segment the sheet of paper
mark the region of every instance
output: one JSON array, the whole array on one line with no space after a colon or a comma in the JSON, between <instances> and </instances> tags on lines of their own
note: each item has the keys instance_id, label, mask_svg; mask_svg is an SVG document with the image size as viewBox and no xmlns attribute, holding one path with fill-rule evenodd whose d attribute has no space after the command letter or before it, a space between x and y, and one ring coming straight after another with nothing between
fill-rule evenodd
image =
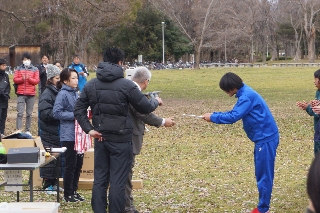
<instances>
[{"instance_id":1,"label":"sheet of paper","mask_svg":"<svg viewBox=\"0 0 320 213\"><path fill-rule=\"evenodd\" d=\"M59 148L53 148L52 147L51 152L56 153L64 152L68 149L66 147L63 147Z\"/></svg>"},{"instance_id":2,"label":"sheet of paper","mask_svg":"<svg viewBox=\"0 0 320 213\"><path fill-rule=\"evenodd\" d=\"M4 173L4 178L8 185L9 184L22 184L22 170L5 170ZM23 190L22 186L5 186L5 191L21 191Z\"/></svg>"}]
</instances>

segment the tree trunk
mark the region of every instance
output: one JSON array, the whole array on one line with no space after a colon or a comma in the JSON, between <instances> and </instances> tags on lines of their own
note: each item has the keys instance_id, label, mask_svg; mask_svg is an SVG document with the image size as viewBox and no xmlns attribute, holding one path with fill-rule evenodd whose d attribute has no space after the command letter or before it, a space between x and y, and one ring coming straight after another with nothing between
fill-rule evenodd
<instances>
[{"instance_id":1,"label":"tree trunk","mask_svg":"<svg viewBox=\"0 0 320 213\"><path fill-rule=\"evenodd\" d=\"M195 45L194 48L195 61L195 65L194 68L196 69L200 69L200 59L201 49L200 45Z\"/></svg>"},{"instance_id":2,"label":"tree trunk","mask_svg":"<svg viewBox=\"0 0 320 213\"><path fill-rule=\"evenodd\" d=\"M309 63L314 63L315 59L315 42L316 32L314 27L313 25L310 31L308 36L308 34L307 34L308 50L308 55Z\"/></svg>"},{"instance_id":3,"label":"tree trunk","mask_svg":"<svg viewBox=\"0 0 320 213\"><path fill-rule=\"evenodd\" d=\"M276 48L273 48L271 52L271 57L270 61L275 61L277 59L277 55L278 53Z\"/></svg>"}]
</instances>

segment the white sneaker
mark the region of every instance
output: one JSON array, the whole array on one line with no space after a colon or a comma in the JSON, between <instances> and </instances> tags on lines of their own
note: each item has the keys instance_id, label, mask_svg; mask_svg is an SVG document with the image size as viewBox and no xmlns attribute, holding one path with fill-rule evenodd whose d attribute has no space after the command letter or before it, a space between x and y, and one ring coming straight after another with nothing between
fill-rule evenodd
<instances>
[{"instance_id":1,"label":"white sneaker","mask_svg":"<svg viewBox=\"0 0 320 213\"><path fill-rule=\"evenodd\" d=\"M31 132L27 131L24 133L27 134L31 136L32 136Z\"/></svg>"},{"instance_id":2,"label":"white sneaker","mask_svg":"<svg viewBox=\"0 0 320 213\"><path fill-rule=\"evenodd\" d=\"M57 190L53 188L54 187L50 185L50 186L45 189L45 190L49 190L48 191L44 191L49 195L56 195L57 193L57 192L53 190Z\"/></svg>"},{"instance_id":3,"label":"white sneaker","mask_svg":"<svg viewBox=\"0 0 320 213\"><path fill-rule=\"evenodd\" d=\"M64 192L64 189L61 187L59 187L59 191L62 192ZM52 186L53 189L56 190L57 190L57 185Z\"/></svg>"}]
</instances>

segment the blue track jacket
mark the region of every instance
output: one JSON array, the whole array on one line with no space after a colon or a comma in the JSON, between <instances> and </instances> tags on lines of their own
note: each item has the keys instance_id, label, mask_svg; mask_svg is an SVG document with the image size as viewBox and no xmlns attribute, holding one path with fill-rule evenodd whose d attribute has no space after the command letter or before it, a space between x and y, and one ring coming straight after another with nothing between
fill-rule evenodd
<instances>
[{"instance_id":1,"label":"blue track jacket","mask_svg":"<svg viewBox=\"0 0 320 213\"><path fill-rule=\"evenodd\" d=\"M256 143L258 142L269 141L279 137L278 128L274 119L266 103L262 97L254 90L250 87L245 84L236 92L236 97L238 100L234 107L231 111L223 112L215 112L210 116L210 120L215 123L220 124L231 124L236 122L242 118L243 124L243 128L247 135L250 140Z\"/></svg>"}]
</instances>

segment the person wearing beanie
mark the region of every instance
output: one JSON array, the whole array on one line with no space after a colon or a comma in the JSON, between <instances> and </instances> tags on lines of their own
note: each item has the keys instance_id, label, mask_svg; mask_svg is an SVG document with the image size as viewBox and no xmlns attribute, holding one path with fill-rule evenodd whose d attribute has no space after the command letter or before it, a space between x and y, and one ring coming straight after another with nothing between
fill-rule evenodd
<instances>
[{"instance_id":1,"label":"person wearing beanie","mask_svg":"<svg viewBox=\"0 0 320 213\"><path fill-rule=\"evenodd\" d=\"M53 108L58 92L57 86L57 82L60 81L60 70L56 65L48 64L46 68L46 75L47 79L46 83L46 87L39 99L39 125L41 140L44 147L52 147L56 148L60 147L59 128L60 121L53 117ZM45 166L40 168L40 177L43 178L43 189L45 189L47 194L56 194L57 192L51 190L56 190L58 178L57 175L57 168L60 160L59 158L56 160L51 162ZM62 191L62 187L58 190Z\"/></svg>"},{"instance_id":2,"label":"person wearing beanie","mask_svg":"<svg viewBox=\"0 0 320 213\"><path fill-rule=\"evenodd\" d=\"M5 72L6 68L6 62L4 59L0 59L0 133L1 137L3 137L5 133L5 126L7 115L8 105L8 101L10 98L10 91L11 89L9 77L7 73Z\"/></svg>"}]
</instances>

